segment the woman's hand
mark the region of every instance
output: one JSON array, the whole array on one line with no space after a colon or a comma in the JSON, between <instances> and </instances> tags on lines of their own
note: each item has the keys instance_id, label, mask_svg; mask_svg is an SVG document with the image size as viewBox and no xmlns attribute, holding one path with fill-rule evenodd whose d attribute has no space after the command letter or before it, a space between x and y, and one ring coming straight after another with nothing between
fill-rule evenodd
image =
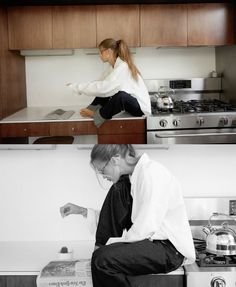
<instances>
[{"instance_id":1,"label":"woman's hand","mask_svg":"<svg viewBox=\"0 0 236 287\"><path fill-rule=\"evenodd\" d=\"M78 214L84 216L82 217L87 217L87 208L82 207L71 203L68 203L66 204L60 208L60 212L62 217L64 218L64 217L69 215L72 214Z\"/></svg>"}]
</instances>

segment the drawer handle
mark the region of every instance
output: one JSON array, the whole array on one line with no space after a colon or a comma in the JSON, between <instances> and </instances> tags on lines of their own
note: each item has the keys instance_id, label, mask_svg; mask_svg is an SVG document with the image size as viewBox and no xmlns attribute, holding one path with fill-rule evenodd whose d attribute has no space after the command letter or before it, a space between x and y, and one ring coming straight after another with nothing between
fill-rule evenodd
<instances>
[{"instance_id":1,"label":"drawer handle","mask_svg":"<svg viewBox=\"0 0 236 287\"><path fill-rule=\"evenodd\" d=\"M121 130L123 127L121 124L120 126Z\"/></svg>"},{"instance_id":2,"label":"drawer handle","mask_svg":"<svg viewBox=\"0 0 236 287\"><path fill-rule=\"evenodd\" d=\"M76 129L73 127L70 129L73 131Z\"/></svg>"},{"instance_id":3,"label":"drawer handle","mask_svg":"<svg viewBox=\"0 0 236 287\"><path fill-rule=\"evenodd\" d=\"M23 131L26 132L27 130L27 128L24 128Z\"/></svg>"}]
</instances>

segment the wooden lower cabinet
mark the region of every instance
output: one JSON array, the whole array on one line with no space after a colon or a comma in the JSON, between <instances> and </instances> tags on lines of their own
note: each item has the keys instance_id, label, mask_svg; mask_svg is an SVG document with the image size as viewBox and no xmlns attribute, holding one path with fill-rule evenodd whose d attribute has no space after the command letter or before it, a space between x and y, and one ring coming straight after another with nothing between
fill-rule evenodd
<instances>
[{"instance_id":1,"label":"wooden lower cabinet","mask_svg":"<svg viewBox=\"0 0 236 287\"><path fill-rule=\"evenodd\" d=\"M97 129L93 122L89 121L82 121L80 122L69 122L51 123L50 126L50 136L63 136L88 135L97 134Z\"/></svg>"},{"instance_id":2,"label":"wooden lower cabinet","mask_svg":"<svg viewBox=\"0 0 236 287\"><path fill-rule=\"evenodd\" d=\"M46 136L69 136L92 135L98 135L98 143L108 144L111 143L121 143L146 144L145 119L138 119L136 120L114 120L105 122L99 129L94 125L93 121L64 122L30 123L6 123L0 125L1 137L3 140L9 138L43 137Z\"/></svg>"},{"instance_id":3,"label":"wooden lower cabinet","mask_svg":"<svg viewBox=\"0 0 236 287\"><path fill-rule=\"evenodd\" d=\"M7 137L26 137L33 136L31 137L40 136L49 136L49 123L15 123L13 124L1 124L1 136L2 138Z\"/></svg>"},{"instance_id":4,"label":"wooden lower cabinet","mask_svg":"<svg viewBox=\"0 0 236 287\"><path fill-rule=\"evenodd\" d=\"M36 287L36 276L31 275L17 276L19 275L15 276L11 275L13 276L0 276L0 286L3 287Z\"/></svg>"},{"instance_id":5,"label":"wooden lower cabinet","mask_svg":"<svg viewBox=\"0 0 236 287\"><path fill-rule=\"evenodd\" d=\"M0 286L2 287L6 287L6 276L0 276Z\"/></svg>"},{"instance_id":6,"label":"wooden lower cabinet","mask_svg":"<svg viewBox=\"0 0 236 287\"><path fill-rule=\"evenodd\" d=\"M146 138L144 134L127 134L119 135L115 134L117 135L98 135L98 143L101 144L145 144L146 142Z\"/></svg>"},{"instance_id":7,"label":"wooden lower cabinet","mask_svg":"<svg viewBox=\"0 0 236 287\"><path fill-rule=\"evenodd\" d=\"M146 142L145 123L145 119L140 119L142 120L120 120L108 121L106 122L99 128L98 133L98 143L103 144L113 143L134 144L145 144Z\"/></svg>"}]
</instances>

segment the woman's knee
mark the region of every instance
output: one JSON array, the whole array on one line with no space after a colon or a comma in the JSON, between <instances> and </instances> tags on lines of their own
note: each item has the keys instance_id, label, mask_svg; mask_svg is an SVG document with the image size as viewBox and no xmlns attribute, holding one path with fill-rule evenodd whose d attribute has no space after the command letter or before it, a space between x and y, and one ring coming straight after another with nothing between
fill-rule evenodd
<instances>
[{"instance_id":1,"label":"woman's knee","mask_svg":"<svg viewBox=\"0 0 236 287\"><path fill-rule=\"evenodd\" d=\"M107 247L108 246L102 246L93 252L91 263L93 267L100 268L102 268L108 264L109 264L111 257L111 255Z\"/></svg>"},{"instance_id":2,"label":"woman's knee","mask_svg":"<svg viewBox=\"0 0 236 287\"><path fill-rule=\"evenodd\" d=\"M118 93L113 96L115 100L116 99L118 101L123 102L128 98L126 97L130 97L131 96L127 93L122 91L119 91Z\"/></svg>"}]
</instances>

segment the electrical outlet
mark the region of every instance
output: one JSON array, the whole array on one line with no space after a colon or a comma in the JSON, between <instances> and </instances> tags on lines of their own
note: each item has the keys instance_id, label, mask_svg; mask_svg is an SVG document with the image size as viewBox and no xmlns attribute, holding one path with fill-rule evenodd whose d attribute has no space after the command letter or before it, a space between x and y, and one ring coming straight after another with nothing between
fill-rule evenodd
<instances>
[{"instance_id":1,"label":"electrical outlet","mask_svg":"<svg viewBox=\"0 0 236 287\"><path fill-rule=\"evenodd\" d=\"M229 203L229 215L234 216L236 216L236 200L230 200Z\"/></svg>"}]
</instances>

